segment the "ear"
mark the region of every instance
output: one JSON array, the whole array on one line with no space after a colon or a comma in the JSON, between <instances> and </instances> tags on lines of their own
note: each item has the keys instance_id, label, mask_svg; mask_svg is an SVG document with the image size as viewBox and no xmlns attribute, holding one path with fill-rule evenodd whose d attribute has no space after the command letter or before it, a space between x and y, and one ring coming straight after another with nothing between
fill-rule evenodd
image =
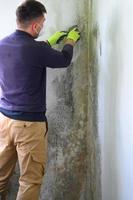
<instances>
[{"instance_id":1,"label":"ear","mask_svg":"<svg viewBox=\"0 0 133 200\"><path fill-rule=\"evenodd\" d=\"M34 31L37 29L37 22L36 24L35 22L31 24L31 28L33 32Z\"/></svg>"}]
</instances>

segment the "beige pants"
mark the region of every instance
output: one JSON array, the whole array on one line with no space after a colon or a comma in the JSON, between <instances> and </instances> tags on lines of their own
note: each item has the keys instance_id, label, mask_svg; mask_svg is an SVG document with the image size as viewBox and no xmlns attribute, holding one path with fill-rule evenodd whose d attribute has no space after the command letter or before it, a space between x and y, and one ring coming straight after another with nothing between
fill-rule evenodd
<instances>
[{"instance_id":1,"label":"beige pants","mask_svg":"<svg viewBox=\"0 0 133 200\"><path fill-rule=\"evenodd\" d=\"M31 122L15 120L6 117L0 113L0 193L1 193L7 190L8 181L14 170L17 159L18 159L20 168L19 189L17 197L17 200L38 200L39 198L40 188L45 169L47 154L47 143L46 126L46 122Z\"/></svg>"}]
</instances>

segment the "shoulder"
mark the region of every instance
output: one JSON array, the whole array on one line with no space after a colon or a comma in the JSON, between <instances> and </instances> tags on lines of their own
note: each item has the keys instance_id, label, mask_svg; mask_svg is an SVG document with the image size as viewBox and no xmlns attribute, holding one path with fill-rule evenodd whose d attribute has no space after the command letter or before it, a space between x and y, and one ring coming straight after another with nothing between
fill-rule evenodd
<instances>
[{"instance_id":1,"label":"shoulder","mask_svg":"<svg viewBox=\"0 0 133 200\"><path fill-rule=\"evenodd\" d=\"M50 47L48 43L45 41L36 41L35 39L35 43L37 47L44 48L49 48Z\"/></svg>"}]
</instances>

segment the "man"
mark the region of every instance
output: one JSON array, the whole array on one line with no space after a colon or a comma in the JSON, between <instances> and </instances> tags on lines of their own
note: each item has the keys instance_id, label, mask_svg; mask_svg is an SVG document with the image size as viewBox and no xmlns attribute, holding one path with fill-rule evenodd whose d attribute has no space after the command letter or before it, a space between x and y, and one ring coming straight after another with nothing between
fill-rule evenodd
<instances>
[{"instance_id":1,"label":"man","mask_svg":"<svg viewBox=\"0 0 133 200\"><path fill-rule=\"evenodd\" d=\"M45 114L46 110L46 67L57 68L67 67L70 63L73 55L73 47L80 38L79 30L75 28L68 32L57 32L49 38L47 42L35 40L43 29L46 15L46 8L38 1L31 0L29 1L25 1L16 9L17 23L17 30L12 34L0 41L0 116L0 189L1 199L6 200L6 193L9 179L14 170L17 159L18 159L20 168L19 189L17 197L17 200L38 200L39 196L40 188L45 169L47 153L47 128L46 126L47 122ZM57 43L65 37L66 37L66 41L62 50L63 51L58 51L52 48L51 46Z\"/></svg>"}]
</instances>

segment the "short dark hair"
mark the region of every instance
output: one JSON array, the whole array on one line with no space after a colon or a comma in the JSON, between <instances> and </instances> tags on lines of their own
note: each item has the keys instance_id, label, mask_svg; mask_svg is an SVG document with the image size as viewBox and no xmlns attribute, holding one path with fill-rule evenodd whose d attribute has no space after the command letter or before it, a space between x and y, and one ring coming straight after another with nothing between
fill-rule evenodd
<instances>
[{"instance_id":1,"label":"short dark hair","mask_svg":"<svg viewBox=\"0 0 133 200\"><path fill-rule=\"evenodd\" d=\"M35 0L27 0L19 6L16 11L16 15L17 19L20 23L26 23L32 21L32 20L37 18L41 16L45 13L47 12L45 6L41 3Z\"/></svg>"}]
</instances>

